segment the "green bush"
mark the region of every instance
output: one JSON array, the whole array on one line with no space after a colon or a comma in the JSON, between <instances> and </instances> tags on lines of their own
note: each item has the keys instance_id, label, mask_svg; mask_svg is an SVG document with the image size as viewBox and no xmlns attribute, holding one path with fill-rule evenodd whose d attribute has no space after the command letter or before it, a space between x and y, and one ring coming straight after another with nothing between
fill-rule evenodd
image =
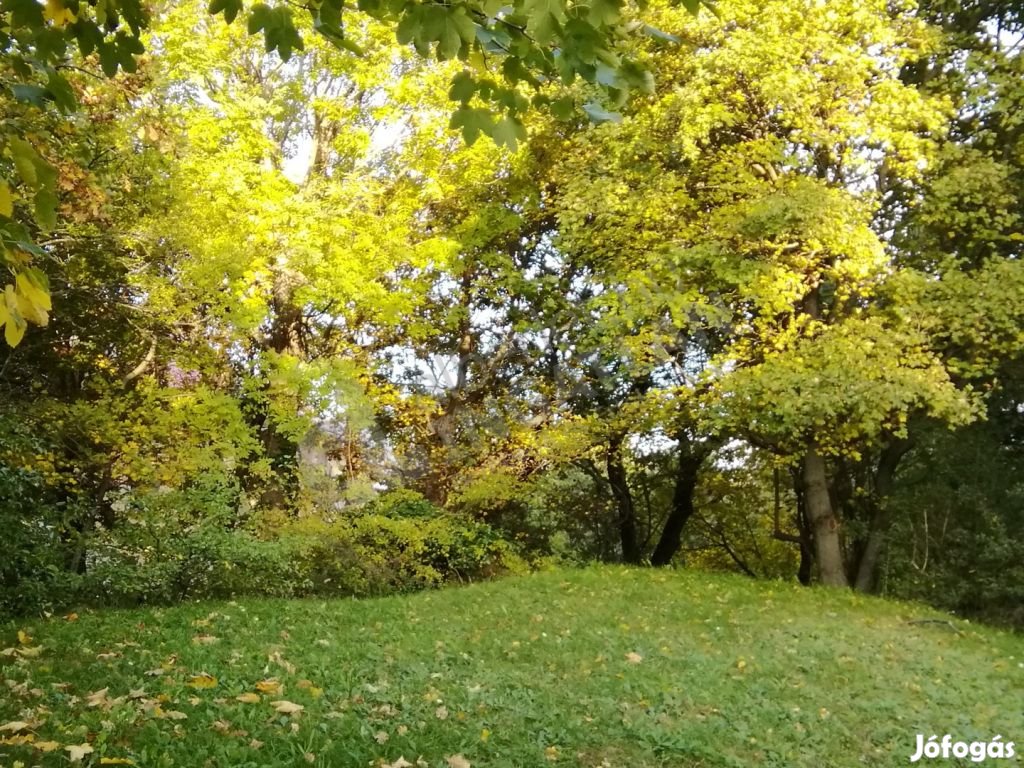
<instances>
[{"instance_id":1,"label":"green bush","mask_svg":"<svg viewBox=\"0 0 1024 768\"><path fill-rule=\"evenodd\" d=\"M62 609L81 604L124 607L205 599L229 599L242 596L286 597L383 595L485 579L527 568L510 544L487 525L449 515L394 517L367 513L332 524L313 518L281 522L259 537L243 530L229 530L215 524L182 525L189 515L170 516L171 493L158 500L133 501L118 527L94 533L88 543L85 574L70 574L54 562L30 579L21 578L17 591L5 590L0 608L6 614ZM22 549L19 567L26 568L25 553L49 551L44 547Z\"/></svg>"},{"instance_id":2,"label":"green bush","mask_svg":"<svg viewBox=\"0 0 1024 768\"><path fill-rule=\"evenodd\" d=\"M427 499L422 494L410 489L394 489L383 493L362 507L362 511L367 514L400 519L409 518L428 518L439 517L443 511Z\"/></svg>"}]
</instances>

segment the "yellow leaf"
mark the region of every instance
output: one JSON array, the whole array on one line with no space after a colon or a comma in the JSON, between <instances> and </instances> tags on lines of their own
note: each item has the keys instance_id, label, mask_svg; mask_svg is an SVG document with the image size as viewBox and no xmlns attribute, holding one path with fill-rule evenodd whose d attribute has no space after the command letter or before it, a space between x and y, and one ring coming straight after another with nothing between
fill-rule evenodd
<instances>
[{"instance_id":1,"label":"yellow leaf","mask_svg":"<svg viewBox=\"0 0 1024 768\"><path fill-rule=\"evenodd\" d=\"M634 664L638 664L643 661L643 657L639 654L635 652L630 652L625 655L626 660L630 663Z\"/></svg>"},{"instance_id":2,"label":"yellow leaf","mask_svg":"<svg viewBox=\"0 0 1024 768\"><path fill-rule=\"evenodd\" d=\"M205 672L199 675L194 676L188 681L188 686L199 689L205 689L217 687L218 682L217 678L210 675Z\"/></svg>"},{"instance_id":3,"label":"yellow leaf","mask_svg":"<svg viewBox=\"0 0 1024 768\"><path fill-rule=\"evenodd\" d=\"M36 749L46 753L55 751L60 748L61 745L57 742L53 741L44 741L40 742L37 742L33 745Z\"/></svg>"},{"instance_id":4,"label":"yellow leaf","mask_svg":"<svg viewBox=\"0 0 1024 768\"><path fill-rule=\"evenodd\" d=\"M66 8L60 0L47 0L46 5L43 11L44 18L52 22L55 27L62 28L68 24L76 21L76 15L70 9Z\"/></svg>"},{"instance_id":5,"label":"yellow leaf","mask_svg":"<svg viewBox=\"0 0 1024 768\"><path fill-rule=\"evenodd\" d=\"M69 758L70 762L80 762L88 754L92 753L94 750L92 746L88 744L83 744L79 745L69 745L64 748L69 754Z\"/></svg>"},{"instance_id":6,"label":"yellow leaf","mask_svg":"<svg viewBox=\"0 0 1024 768\"><path fill-rule=\"evenodd\" d=\"M250 692L246 692L236 697L236 700L243 703L257 703L262 699L258 694Z\"/></svg>"},{"instance_id":7,"label":"yellow leaf","mask_svg":"<svg viewBox=\"0 0 1024 768\"><path fill-rule=\"evenodd\" d=\"M13 216L13 199L8 182L0 178L0 215L10 218Z\"/></svg>"},{"instance_id":8,"label":"yellow leaf","mask_svg":"<svg viewBox=\"0 0 1024 768\"><path fill-rule=\"evenodd\" d=\"M16 347L24 337L27 325L24 321L9 315L4 327L5 339L7 343L10 347Z\"/></svg>"},{"instance_id":9,"label":"yellow leaf","mask_svg":"<svg viewBox=\"0 0 1024 768\"><path fill-rule=\"evenodd\" d=\"M460 753L446 758L449 768L471 768L471 763Z\"/></svg>"},{"instance_id":10,"label":"yellow leaf","mask_svg":"<svg viewBox=\"0 0 1024 768\"><path fill-rule=\"evenodd\" d=\"M255 687L259 692L273 695L277 695L281 693L283 689L281 682L274 678L258 681Z\"/></svg>"},{"instance_id":11,"label":"yellow leaf","mask_svg":"<svg viewBox=\"0 0 1024 768\"><path fill-rule=\"evenodd\" d=\"M488 742L491 733L488 728L483 728L480 735L480 740L484 742Z\"/></svg>"},{"instance_id":12,"label":"yellow leaf","mask_svg":"<svg viewBox=\"0 0 1024 768\"><path fill-rule=\"evenodd\" d=\"M30 645L32 641L32 637L27 634L24 630L18 630L17 635L19 643L23 645Z\"/></svg>"},{"instance_id":13,"label":"yellow leaf","mask_svg":"<svg viewBox=\"0 0 1024 768\"><path fill-rule=\"evenodd\" d=\"M0 726L0 732L4 732L17 733L21 731L29 729L29 723L22 721L12 721Z\"/></svg>"},{"instance_id":14,"label":"yellow leaf","mask_svg":"<svg viewBox=\"0 0 1024 768\"><path fill-rule=\"evenodd\" d=\"M16 277L17 290L26 298L31 305L40 309L48 311L52 309L52 302L49 292L36 282L30 272L21 272Z\"/></svg>"},{"instance_id":15,"label":"yellow leaf","mask_svg":"<svg viewBox=\"0 0 1024 768\"><path fill-rule=\"evenodd\" d=\"M100 761L100 765L134 765L134 761L127 758L120 758L102 757Z\"/></svg>"},{"instance_id":16,"label":"yellow leaf","mask_svg":"<svg viewBox=\"0 0 1024 768\"><path fill-rule=\"evenodd\" d=\"M278 713L290 715L301 713L304 709L304 706L286 700L272 701L271 704Z\"/></svg>"}]
</instances>

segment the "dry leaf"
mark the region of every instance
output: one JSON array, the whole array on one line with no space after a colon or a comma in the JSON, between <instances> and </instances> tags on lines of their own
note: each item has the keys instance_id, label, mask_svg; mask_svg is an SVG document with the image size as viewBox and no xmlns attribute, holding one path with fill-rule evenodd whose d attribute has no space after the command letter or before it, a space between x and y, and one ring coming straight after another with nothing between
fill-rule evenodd
<instances>
[{"instance_id":1,"label":"dry leaf","mask_svg":"<svg viewBox=\"0 0 1024 768\"><path fill-rule=\"evenodd\" d=\"M435 715L438 719L442 720L446 720L449 715L447 708L443 704L435 709Z\"/></svg>"},{"instance_id":2,"label":"dry leaf","mask_svg":"<svg viewBox=\"0 0 1024 768\"><path fill-rule=\"evenodd\" d=\"M104 688L99 690L98 690L91 693L86 696L86 702L89 707L96 707L105 705L107 702L107 694L110 688Z\"/></svg>"},{"instance_id":3,"label":"dry leaf","mask_svg":"<svg viewBox=\"0 0 1024 768\"><path fill-rule=\"evenodd\" d=\"M83 744L79 745L70 745L63 748L69 753L69 758L70 762L79 762L88 754L92 753L94 750L92 746L88 744Z\"/></svg>"},{"instance_id":4,"label":"dry leaf","mask_svg":"<svg viewBox=\"0 0 1024 768\"><path fill-rule=\"evenodd\" d=\"M625 655L626 660L630 663L634 664L638 664L643 661L643 657L639 654L635 652L630 652Z\"/></svg>"},{"instance_id":5,"label":"dry leaf","mask_svg":"<svg viewBox=\"0 0 1024 768\"><path fill-rule=\"evenodd\" d=\"M413 764L405 760L404 756L400 756L399 758L392 763L382 764L381 768L413 768Z\"/></svg>"},{"instance_id":6,"label":"dry leaf","mask_svg":"<svg viewBox=\"0 0 1024 768\"><path fill-rule=\"evenodd\" d=\"M255 687L259 692L271 695L278 695L283 691L283 687L280 681L275 678L268 679L257 682Z\"/></svg>"},{"instance_id":7,"label":"dry leaf","mask_svg":"<svg viewBox=\"0 0 1024 768\"><path fill-rule=\"evenodd\" d=\"M261 697L257 693L247 692L235 697L237 701L244 703L257 703L261 701Z\"/></svg>"},{"instance_id":8,"label":"dry leaf","mask_svg":"<svg viewBox=\"0 0 1024 768\"><path fill-rule=\"evenodd\" d=\"M304 709L305 706L284 700L270 702L278 713L290 715L301 713Z\"/></svg>"},{"instance_id":9,"label":"dry leaf","mask_svg":"<svg viewBox=\"0 0 1024 768\"><path fill-rule=\"evenodd\" d=\"M126 758L122 758L102 757L100 760L100 765L133 765L135 764L133 760Z\"/></svg>"},{"instance_id":10,"label":"dry leaf","mask_svg":"<svg viewBox=\"0 0 1024 768\"><path fill-rule=\"evenodd\" d=\"M374 739L378 744L382 744L386 743L390 739L389 734L385 731L379 731L374 734Z\"/></svg>"},{"instance_id":11,"label":"dry leaf","mask_svg":"<svg viewBox=\"0 0 1024 768\"><path fill-rule=\"evenodd\" d=\"M22 721L12 721L0 726L0 732L4 732L17 733L21 731L29 729L29 723Z\"/></svg>"},{"instance_id":12,"label":"dry leaf","mask_svg":"<svg viewBox=\"0 0 1024 768\"><path fill-rule=\"evenodd\" d=\"M449 768L471 768L471 763L460 753L446 758Z\"/></svg>"},{"instance_id":13,"label":"dry leaf","mask_svg":"<svg viewBox=\"0 0 1024 768\"><path fill-rule=\"evenodd\" d=\"M207 673L203 672L204 673L191 677L188 683L188 686L199 689L215 688L218 683L217 678Z\"/></svg>"},{"instance_id":14,"label":"dry leaf","mask_svg":"<svg viewBox=\"0 0 1024 768\"><path fill-rule=\"evenodd\" d=\"M316 755L310 752L306 752L304 755L304 759L309 763L314 763L316 760Z\"/></svg>"},{"instance_id":15,"label":"dry leaf","mask_svg":"<svg viewBox=\"0 0 1024 768\"><path fill-rule=\"evenodd\" d=\"M161 717L165 719L178 720L183 720L188 718L187 714L183 712L179 711L171 710L162 711Z\"/></svg>"},{"instance_id":16,"label":"dry leaf","mask_svg":"<svg viewBox=\"0 0 1024 768\"><path fill-rule=\"evenodd\" d=\"M44 741L42 742L36 742L33 744L34 748L40 751L48 753L61 748L60 743L53 741Z\"/></svg>"},{"instance_id":17,"label":"dry leaf","mask_svg":"<svg viewBox=\"0 0 1024 768\"><path fill-rule=\"evenodd\" d=\"M199 645L209 645L218 642L219 638L208 634L202 634L192 637L192 643Z\"/></svg>"},{"instance_id":18,"label":"dry leaf","mask_svg":"<svg viewBox=\"0 0 1024 768\"><path fill-rule=\"evenodd\" d=\"M265 743L254 738L249 741L249 747L255 750L260 749Z\"/></svg>"}]
</instances>

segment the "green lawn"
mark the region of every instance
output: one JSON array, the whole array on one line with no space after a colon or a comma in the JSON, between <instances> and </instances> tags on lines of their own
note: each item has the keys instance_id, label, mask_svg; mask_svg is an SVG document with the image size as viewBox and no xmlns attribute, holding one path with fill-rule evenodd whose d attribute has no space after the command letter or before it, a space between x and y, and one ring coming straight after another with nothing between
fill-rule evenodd
<instances>
[{"instance_id":1,"label":"green lawn","mask_svg":"<svg viewBox=\"0 0 1024 768\"><path fill-rule=\"evenodd\" d=\"M199 766L430 766L438 768L548 766L639 768L650 766L906 766L917 735L950 734L957 740L1024 740L1024 638L975 625L907 624L908 619L937 615L917 606L724 576L607 567L550 573L405 597L358 601L251 601L94 613L0 628L0 726L0 766L67 765L74 755L66 746L90 745L80 765Z\"/></svg>"}]
</instances>

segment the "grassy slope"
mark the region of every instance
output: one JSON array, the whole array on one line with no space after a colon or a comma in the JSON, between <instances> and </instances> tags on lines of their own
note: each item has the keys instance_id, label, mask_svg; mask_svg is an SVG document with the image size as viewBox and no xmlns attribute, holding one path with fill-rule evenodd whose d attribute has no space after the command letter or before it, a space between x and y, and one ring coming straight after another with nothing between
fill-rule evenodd
<instances>
[{"instance_id":1,"label":"grassy slope","mask_svg":"<svg viewBox=\"0 0 1024 768\"><path fill-rule=\"evenodd\" d=\"M99 765L101 756L129 758L143 766L369 766L422 756L425 766L447 766L446 757L461 753L474 766L572 766L630 768L653 766L879 766L907 764L917 734L950 734L963 740L1024 739L1024 638L967 625L960 635L941 625L907 625L906 619L929 614L917 606L699 573L598 568L577 572L557 572L409 597L361 601L265 601L84 614L75 622L57 619L24 627L44 649L37 658L0 661L0 722L27 721L37 740L94 746L83 765ZM0 765L68 765L68 753L0 744ZM234 699L268 676L284 682L284 693L247 704ZM271 699L300 703L306 710L294 717L274 714ZM218 678L213 688L190 688L189 681L203 671ZM85 695L109 687L101 706L87 707ZM3 646L17 643L11 626L0 637ZM115 700L143 687L146 698ZM159 718L159 712L184 712L186 719ZM159 677L144 674L163 663L168 670ZM158 711L150 699L165 696Z\"/></svg>"}]
</instances>

